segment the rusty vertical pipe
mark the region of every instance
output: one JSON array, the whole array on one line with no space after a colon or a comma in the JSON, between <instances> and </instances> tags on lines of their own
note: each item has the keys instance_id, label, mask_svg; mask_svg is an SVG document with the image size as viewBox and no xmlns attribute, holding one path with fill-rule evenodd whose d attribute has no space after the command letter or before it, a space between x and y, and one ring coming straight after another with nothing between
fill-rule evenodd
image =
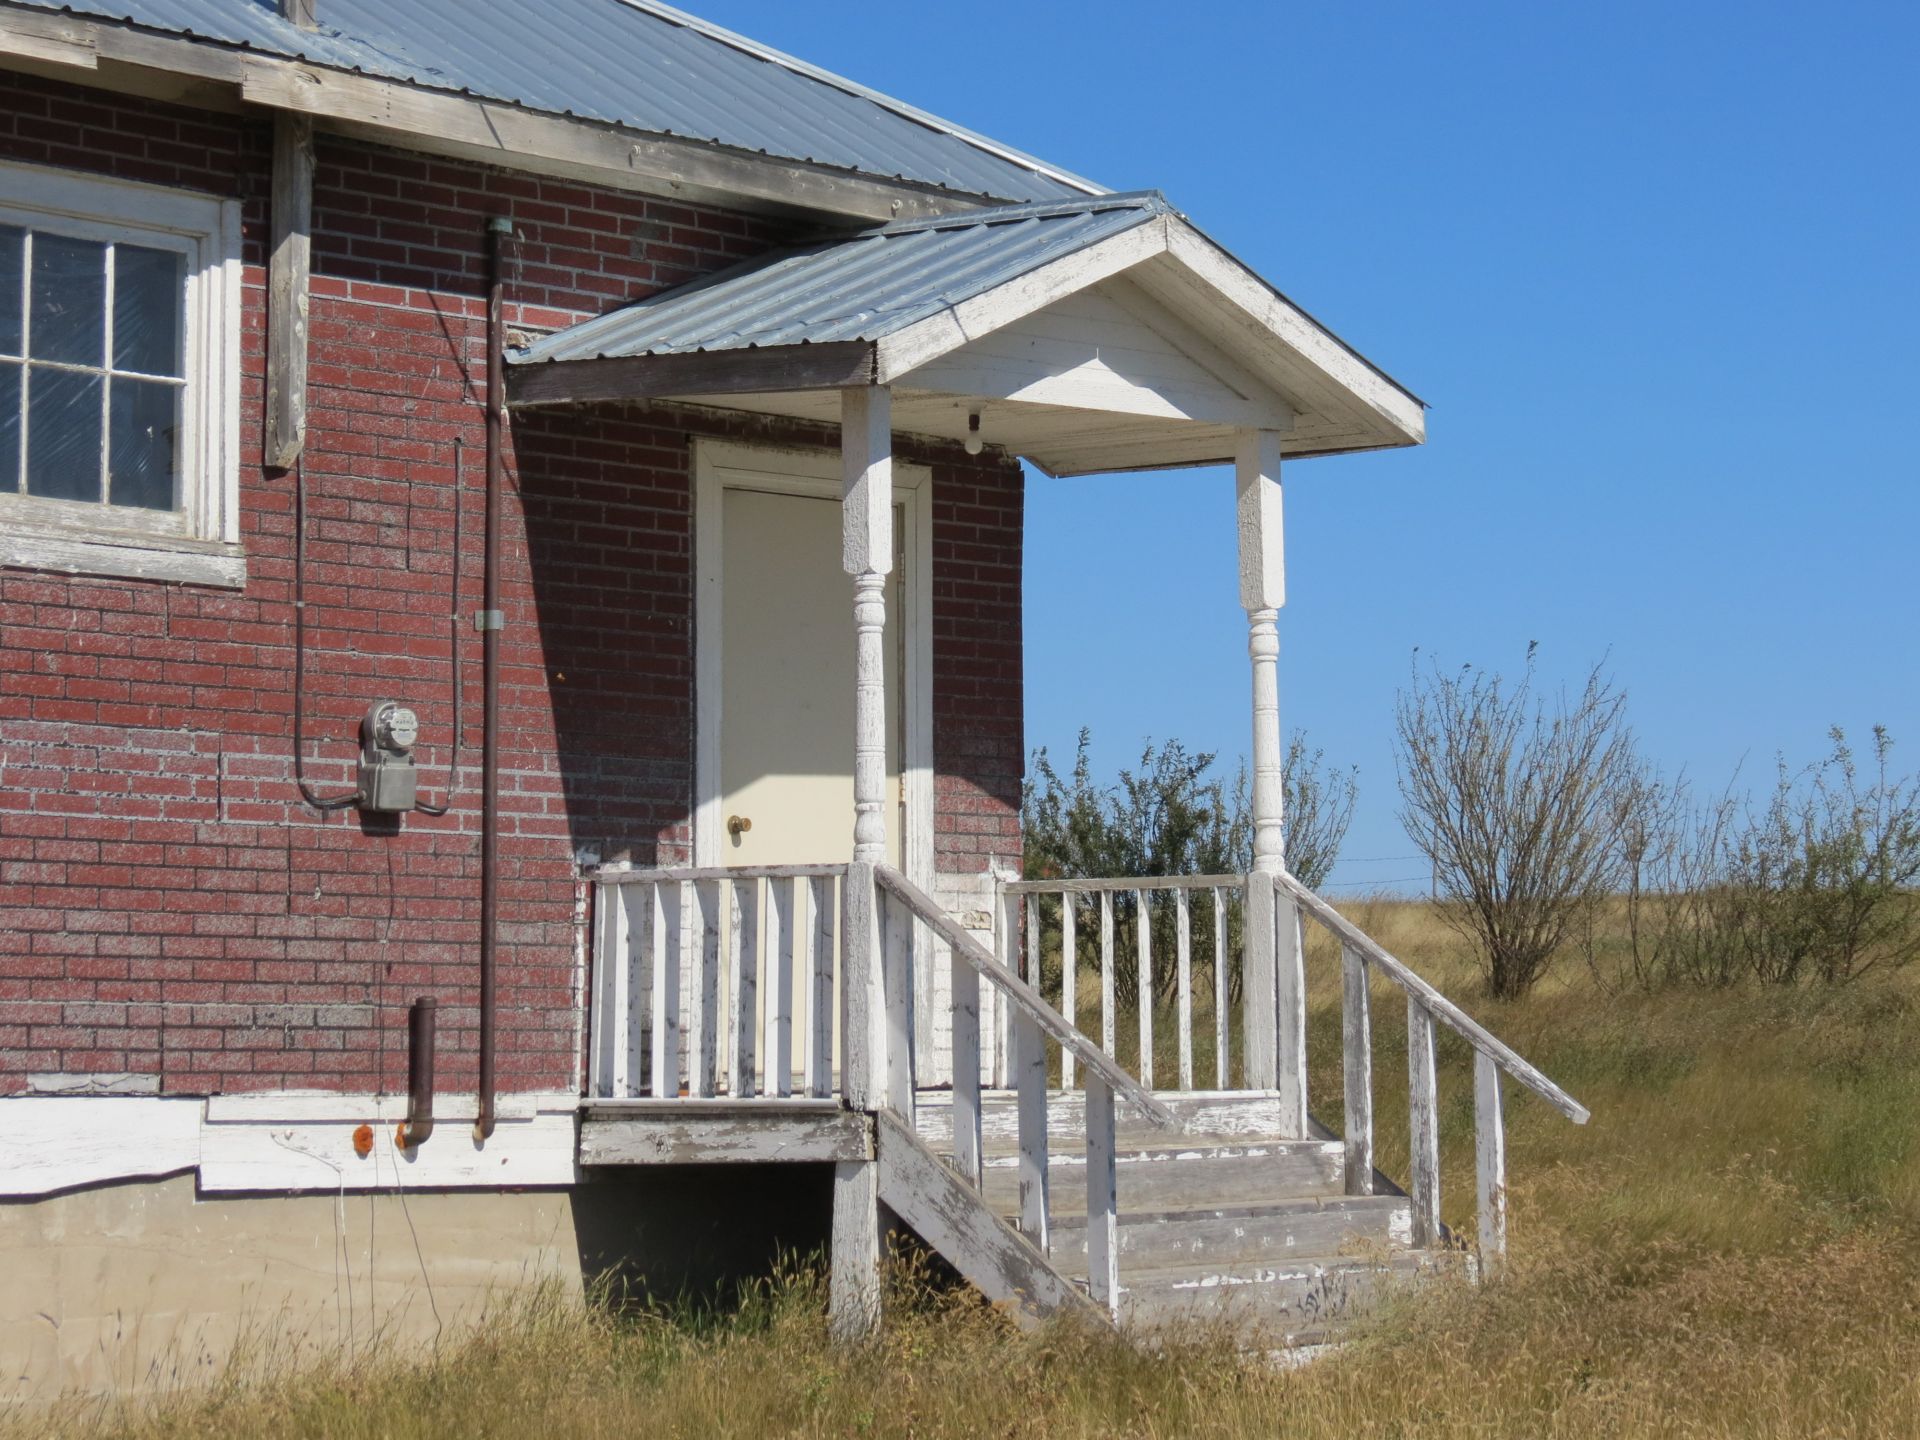
<instances>
[{"instance_id":1,"label":"rusty vertical pipe","mask_svg":"<svg viewBox=\"0 0 1920 1440\"><path fill-rule=\"evenodd\" d=\"M504 374L503 370L505 249L513 233L510 220L497 216L488 222L488 258L485 523L482 626L483 640L483 731L481 835L481 907L478 1113L473 1130L477 1141L491 1136L495 1124L496 984L498 827L499 639L504 620L499 606L499 559L503 470Z\"/></svg>"},{"instance_id":2,"label":"rusty vertical pipe","mask_svg":"<svg viewBox=\"0 0 1920 1440\"><path fill-rule=\"evenodd\" d=\"M437 1001L431 997L418 997L409 1009L408 1112L399 1137L401 1148L416 1146L428 1138L433 1131L434 1071L437 1021Z\"/></svg>"}]
</instances>

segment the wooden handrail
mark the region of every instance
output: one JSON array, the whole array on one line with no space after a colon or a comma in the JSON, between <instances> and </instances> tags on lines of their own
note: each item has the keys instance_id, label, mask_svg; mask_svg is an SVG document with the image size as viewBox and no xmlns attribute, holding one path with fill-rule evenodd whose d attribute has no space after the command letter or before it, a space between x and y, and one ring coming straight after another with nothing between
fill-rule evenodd
<instances>
[{"instance_id":1,"label":"wooden handrail","mask_svg":"<svg viewBox=\"0 0 1920 1440\"><path fill-rule=\"evenodd\" d=\"M1099 1075L1107 1085L1161 1127L1177 1127L1180 1123L1175 1114L1107 1055L1095 1042L1071 1025L1028 984L1001 963L949 914L900 872L885 864L874 867L877 884L899 899L977 972L1009 997L1011 1001L1090 1072Z\"/></svg>"},{"instance_id":2,"label":"wooden handrail","mask_svg":"<svg viewBox=\"0 0 1920 1440\"><path fill-rule=\"evenodd\" d=\"M638 868L616 862L597 867L588 878L602 884L702 882L725 880L820 878L844 875L848 867L844 864L805 864Z\"/></svg>"},{"instance_id":3,"label":"wooden handrail","mask_svg":"<svg viewBox=\"0 0 1920 1440\"><path fill-rule=\"evenodd\" d=\"M1102 891L1183 890L1243 887L1245 875L1222 875L1113 877L1093 878L1062 878L1007 881L1002 886L1004 893L1019 894L1097 893Z\"/></svg>"},{"instance_id":4,"label":"wooden handrail","mask_svg":"<svg viewBox=\"0 0 1920 1440\"><path fill-rule=\"evenodd\" d=\"M1283 871L1274 878L1299 905L1344 943L1376 965L1431 1014L1448 1025L1477 1050L1577 1124L1585 1124L1591 1112L1510 1047L1489 1032L1434 987L1341 915L1335 908L1291 874Z\"/></svg>"}]
</instances>

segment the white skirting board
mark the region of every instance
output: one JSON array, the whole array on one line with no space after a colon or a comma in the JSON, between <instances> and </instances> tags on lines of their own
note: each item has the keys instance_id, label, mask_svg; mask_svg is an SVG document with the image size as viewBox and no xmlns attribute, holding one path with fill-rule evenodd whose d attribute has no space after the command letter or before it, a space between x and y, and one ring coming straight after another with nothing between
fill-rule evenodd
<instances>
[{"instance_id":1,"label":"white skirting board","mask_svg":"<svg viewBox=\"0 0 1920 1440\"><path fill-rule=\"evenodd\" d=\"M456 1189L563 1186L577 1182L577 1096L549 1093L502 1096L497 1104L495 1133L482 1144L471 1136L476 1102L470 1097L442 1097L436 1104L435 1129L425 1142L407 1151L396 1145L396 1129L406 1113L406 1097L268 1093L205 1098L18 1096L0 1100L0 1197L22 1198L121 1180L148 1179L195 1169L201 1193ZM355 1152L355 1133L363 1123L371 1129L372 1148L364 1158Z\"/></svg>"}]
</instances>

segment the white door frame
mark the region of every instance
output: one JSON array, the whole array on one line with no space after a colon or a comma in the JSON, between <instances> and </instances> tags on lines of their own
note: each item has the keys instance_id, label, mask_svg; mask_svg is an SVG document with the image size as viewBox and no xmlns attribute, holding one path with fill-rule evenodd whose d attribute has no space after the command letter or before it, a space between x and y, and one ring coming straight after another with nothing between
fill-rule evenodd
<instances>
[{"instance_id":1,"label":"white door frame","mask_svg":"<svg viewBox=\"0 0 1920 1440\"><path fill-rule=\"evenodd\" d=\"M843 483L839 451L746 444L694 438L694 662L696 714L693 852L696 866L722 864L721 775L722 697L723 491L730 488L840 500ZM894 498L903 508L903 547L908 569L903 615L888 614L888 624L906 626L901 697L904 719L904 859L908 878L929 891L934 882L932 694L932 481L928 468L896 462L893 467ZM846 624L853 631L852 590L849 582ZM854 737L847 735L847 762L851 770ZM845 821L850 843L854 816L850 808Z\"/></svg>"}]
</instances>

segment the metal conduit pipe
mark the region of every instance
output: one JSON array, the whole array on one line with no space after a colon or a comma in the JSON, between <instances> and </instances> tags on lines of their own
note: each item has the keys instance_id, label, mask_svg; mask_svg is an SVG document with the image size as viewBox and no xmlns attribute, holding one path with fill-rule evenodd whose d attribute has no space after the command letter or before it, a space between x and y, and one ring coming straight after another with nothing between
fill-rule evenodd
<instances>
[{"instance_id":1,"label":"metal conduit pipe","mask_svg":"<svg viewBox=\"0 0 1920 1440\"><path fill-rule=\"evenodd\" d=\"M430 1137L434 1127L433 1113L437 1002L433 997L418 997L409 1009L409 1065L407 1114L396 1138L402 1149L418 1145Z\"/></svg>"},{"instance_id":2,"label":"metal conduit pipe","mask_svg":"<svg viewBox=\"0 0 1920 1440\"><path fill-rule=\"evenodd\" d=\"M496 988L498 816L499 643L503 620L499 605L499 553L503 467L504 375L504 287L505 251L513 233L510 219L496 216L488 221L488 294L486 328L487 376L485 423L486 476L483 605L479 620L483 636L483 727L481 829L481 905L478 1111L474 1126L475 1141L485 1141L495 1129Z\"/></svg>"}]
</instances>

